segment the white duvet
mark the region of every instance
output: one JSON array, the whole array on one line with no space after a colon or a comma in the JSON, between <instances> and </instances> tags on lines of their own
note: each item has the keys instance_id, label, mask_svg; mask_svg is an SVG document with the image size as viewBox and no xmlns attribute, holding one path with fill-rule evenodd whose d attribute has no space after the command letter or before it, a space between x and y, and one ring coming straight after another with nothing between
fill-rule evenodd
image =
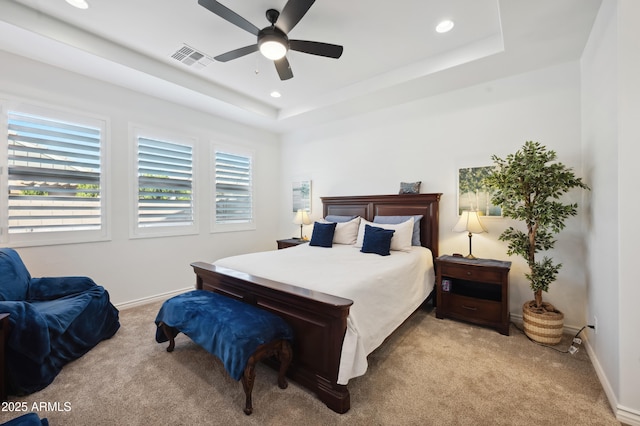
<instances>
[{"instance_id":1,"label":"white duvet","mask_svg":"<svg viewBox=\"0 0 640 426\"><path fill-rule=\"evenodd\" d=\"M432 290L435 279L431 251L423 247L412 247L410 251L391 251L391 256L363 253L355 246L334 244L331 248L315 247L305 244L281 250L255 253L219 259L214 264L261 277L353 300L347 320L347 329L343 344L337 384L346 385L350 379L364 374L367 369L367 355L380 345L407 317L419 307Z\"/></svg>"}]
</instances>

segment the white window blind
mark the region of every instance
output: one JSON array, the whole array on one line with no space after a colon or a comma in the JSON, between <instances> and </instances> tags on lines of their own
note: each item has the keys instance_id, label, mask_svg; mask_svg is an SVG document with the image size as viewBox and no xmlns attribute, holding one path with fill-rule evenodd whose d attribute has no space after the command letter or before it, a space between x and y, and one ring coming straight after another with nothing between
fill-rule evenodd
<instances>
[{"instance_id":1,"label":"white window blind","mask_svg":"<svg viewBox=\"0 0 640 426\"><path fill-rule=\"evenodd\" d=\"M220 151L215 151L215 185L216 189L215 216L215 224L240 224L253 222L252 169L252 160L250 156L229 153Z\"/></svg>"},{"instance_id":2,"label":"white window blind","mask_svg":"<svg viewBox=\"0 0 640 426\"><path fill-rule=\"evenodd\" d=\"M99 126L93 127L20 112L8 111L8 234L68 231L101 230L103 222L101 180L101 152L102 132Z\"/></svg>"},{"instance_id":3,"label":"white window blind","mask_svg":"<svg viewBox=\"0 0 640 426\"><path fill-rule=\"evenodd\" d=\"M193 191L193 149L192 145L157 140L138 136L138 207L137 212L138 226L142 228L149 227L188 226L194 224Z\"/></svg>"}]
</instances>

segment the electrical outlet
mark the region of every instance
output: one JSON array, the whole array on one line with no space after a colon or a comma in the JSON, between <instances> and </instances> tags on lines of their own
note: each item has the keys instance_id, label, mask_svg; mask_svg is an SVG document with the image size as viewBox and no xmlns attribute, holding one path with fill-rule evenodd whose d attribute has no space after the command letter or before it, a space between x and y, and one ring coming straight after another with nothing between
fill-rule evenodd
<instances>
[{"instance_id":1,"label":"electrical outlet","mask_svg":"<svg viewBox=\"0 0 640 426\"><path fill-rule=\"evenodd\" d=\"M596 335L598 332L598 320L596 316L594 316L594 331Z\"/></svg>"}]
</instances>

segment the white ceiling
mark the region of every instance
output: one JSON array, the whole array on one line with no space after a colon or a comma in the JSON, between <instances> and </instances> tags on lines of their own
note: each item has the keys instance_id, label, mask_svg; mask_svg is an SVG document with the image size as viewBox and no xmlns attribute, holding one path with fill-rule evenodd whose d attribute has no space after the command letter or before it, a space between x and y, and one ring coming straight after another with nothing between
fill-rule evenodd
<instances>
[{"instance_id":1,"label":"white ceiling","mask_svg":"<svg viewBox=\"0 0 640 426\"><path fill-rule=\"evenodd\" d=\"M303 126L365 112L486 81L579 58L602 0L398 0L391 2L372 0L318 0L290 33L290 38L344 45L343 56L337 60L291 51L287 55L294 74L294 79L280 81L272 63L257 52L226 63L205 59L205 66L187 66L170 56L186 44L211 58L227 51L255 43L255 36L227 22L198 4L196 0L87 0L90 6L87 10L76 9L62 0L0 0L0 49L34 59L215 114L275 131L287 131ZM287 0L221 0L220 2L260 28L269 26L264 13L270 8L282 10ZM435 25L446 17L457 24L451 32L442 35L435 32ZM277 100L269 95L275 89L283 95Z\"/></svg>"}]
</instances>

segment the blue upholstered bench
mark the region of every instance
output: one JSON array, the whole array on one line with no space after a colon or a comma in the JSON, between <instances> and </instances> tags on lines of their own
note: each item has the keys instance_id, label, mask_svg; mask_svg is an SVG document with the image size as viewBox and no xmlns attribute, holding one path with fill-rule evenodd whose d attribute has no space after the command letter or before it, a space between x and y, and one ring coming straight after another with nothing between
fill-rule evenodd
<instances>
[{"instance_id":1,"label":"blue upholstered bench","mask_svg":"<svg viewBox=\"0 0 640 426\"><path fill-rule=\"evenodd\" d=\"M251 395L255 378L255 364L266 357L275 356L280 360L278 384L281 389L287 388L286 371L291 361L292 351L289 343L293 338L293 332L287 323L277 315L246 303L205 290L194 290L174 297L164 302L155 320L157 327L155 340L159 343L170 341L167 352L173 352L175 345L174 337L181 331L196 343L221 360L230 376L236 380L242 380L246 401L244 412L248 415L252 412Z\"/></svg>"}]
</instances>

